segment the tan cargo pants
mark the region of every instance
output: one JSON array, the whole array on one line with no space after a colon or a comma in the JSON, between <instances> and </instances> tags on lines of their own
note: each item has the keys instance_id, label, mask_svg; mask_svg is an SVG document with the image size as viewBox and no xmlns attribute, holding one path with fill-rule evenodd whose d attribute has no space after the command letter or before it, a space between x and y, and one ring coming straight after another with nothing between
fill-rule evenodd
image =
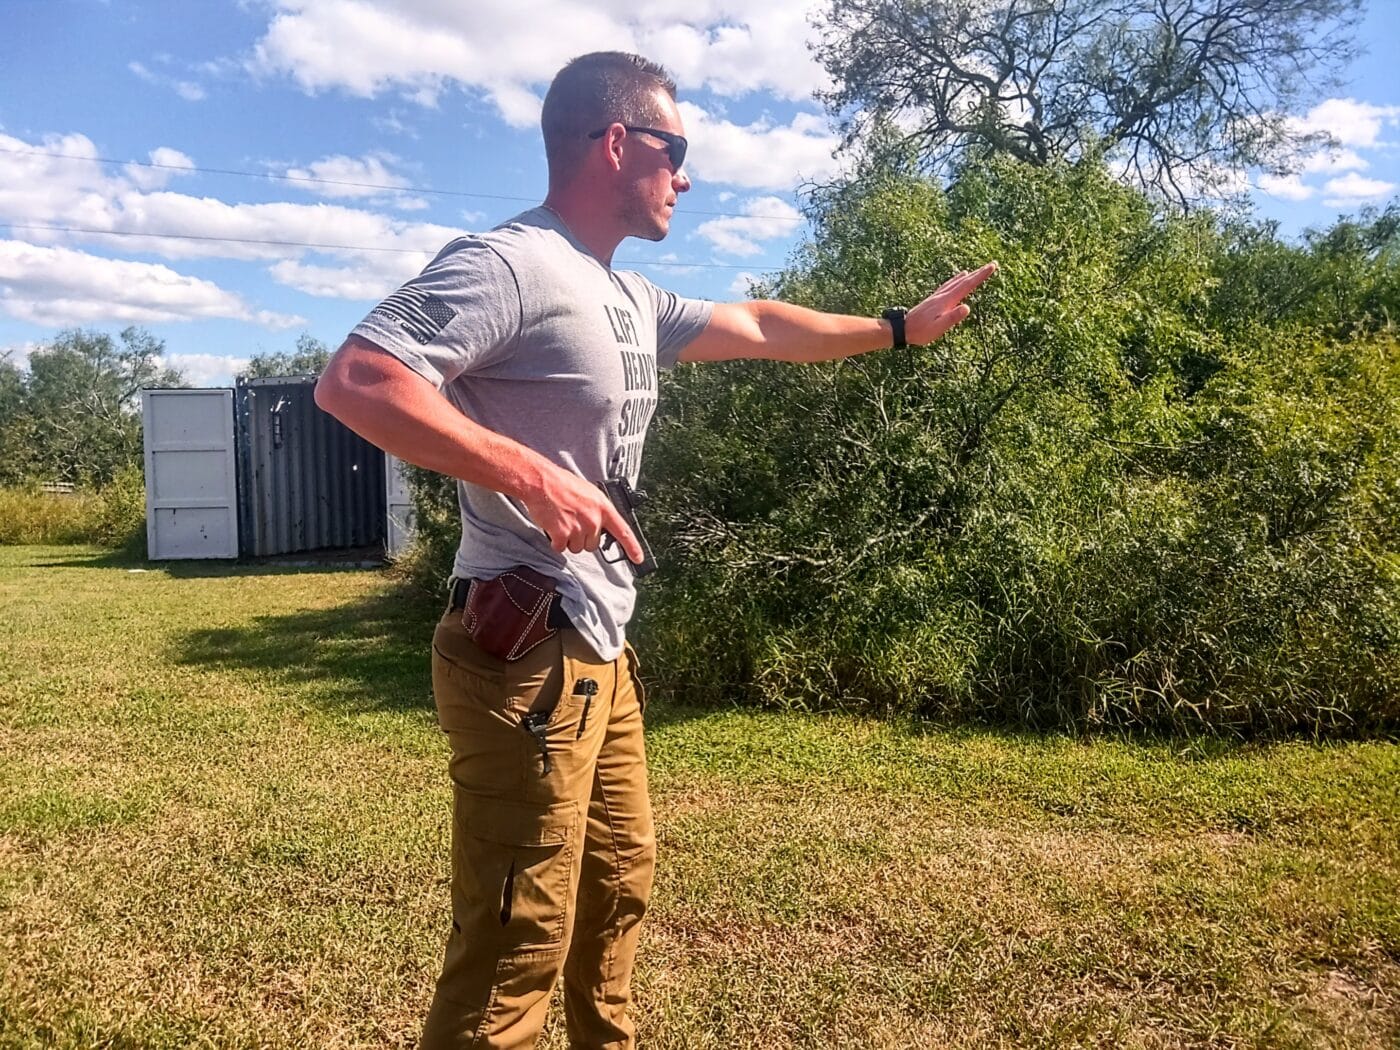
<instances>
[{"instance_id":1,"label":"tan cargo pants","mask_svg":"<svg viewBox=\"0 0 1400 1050\"><path fill-rule=\"evenodd\" d=\"M641 920L652 888L655 842L646 778L642 715L645 700L630 645L616 661L601 662L577 632L567 628L510 664L486 654L467 637L459 610L446 613L435 631L432 662L434 692L440 723L450 742L454 804L451 856L452 929L420 1049L533 1047L541 1029L553 989L562 970L566 1021L571 1047L630 1048L636 1044L629 1012L631 975Z\"/></svg>"}]
</instances>

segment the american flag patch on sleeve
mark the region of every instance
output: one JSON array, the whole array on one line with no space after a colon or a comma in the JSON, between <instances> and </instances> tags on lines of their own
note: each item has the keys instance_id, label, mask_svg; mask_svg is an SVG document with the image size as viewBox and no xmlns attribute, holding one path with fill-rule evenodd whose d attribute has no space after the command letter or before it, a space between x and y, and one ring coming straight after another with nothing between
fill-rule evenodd
<instances>
[{"instance_id":1,"label":"american flag patch on sleeve","mask_svg":"<svg viewBox=\"0 0 1400 1050\"><path fill-rule=\"evenodd\" d=\"M412 287L403 287L391 294L371 311L371 315L380 315L395 322L419 344L428 344L455 316L456 312L437 296Z\"/></svg>"}]
</instances>

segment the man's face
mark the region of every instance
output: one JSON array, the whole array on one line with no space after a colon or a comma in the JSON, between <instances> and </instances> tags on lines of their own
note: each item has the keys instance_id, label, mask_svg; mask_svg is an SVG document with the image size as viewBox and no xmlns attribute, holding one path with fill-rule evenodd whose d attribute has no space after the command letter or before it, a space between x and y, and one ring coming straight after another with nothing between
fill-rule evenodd
<instances>
[{"instance_id":1,"label":"man's face","mask_svg":"<svg viewBox=\"0 0 1400 1050\"><path fill-rule=\"evenodd\" d=\"M679 195L689 190L691 183L682 166L673 166L668 155L668 143L659 137L642 131L628 132L623 151L623 170L627 177L627 191L621 201L621 215L628 235L659 242L669 231L671 216ZM661 88L656 90L658 119L652 126L658 130L684 136L684 126L674 100Z\"/></svg>"}]
</instances>

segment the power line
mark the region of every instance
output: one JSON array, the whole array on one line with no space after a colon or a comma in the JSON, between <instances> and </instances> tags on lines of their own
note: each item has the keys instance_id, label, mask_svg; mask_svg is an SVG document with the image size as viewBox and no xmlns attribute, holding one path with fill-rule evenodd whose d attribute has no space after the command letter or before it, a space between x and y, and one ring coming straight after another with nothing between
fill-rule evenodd
<instances>
[{"instance_id":1,"label":"power line","mask_svg":"<svg viewBox=\"0 0 1400 1050\"><path fill-rule=\"evenodd\" d=\"M535 198L470 191L446 190L408 185L404 186L307 176L161 163L157 162L79 156L39 150L28 150L0 147L0 153L23 156L32 156L111 165L129 165L147 168L205 174L229 175L295 183L305 183L352 188L455 197L488 199L515 202L536 203ZM771 216L691 209L687 208L682 214L758 220L797 222L806 221L800 216Z\"/></svg>"},{"instance_id":2,"label":"power line","mask_svg":"<svg viewBox=\"0 0 1400 1050\"><path fill-rule=\"evenodd\" d=\"M0 229L35 230L117 237L182 240L358 252L381 252L424 255L433 254L436 249L420 249L377 246L360 246L297 241L188 234L108 230L92 228L20 223L0 222ZM677 261L626 260L614 260L619 264L685 269L694 268L713 268L750 270L756 267L743 265Z\"/></svg>"}]
</instances>

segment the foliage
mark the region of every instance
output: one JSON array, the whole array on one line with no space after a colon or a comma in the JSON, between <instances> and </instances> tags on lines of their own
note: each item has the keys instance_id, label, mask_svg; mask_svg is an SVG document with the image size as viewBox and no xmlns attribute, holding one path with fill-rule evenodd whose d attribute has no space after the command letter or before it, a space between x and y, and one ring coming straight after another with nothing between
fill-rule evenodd
<instances>
[{"instance_id":1,"label":"foliage","mask_svg":"<svg viewBox=\"0 0 1400 1050\"><path fill-rule=\"evenodd\" d=\"M1268 235L1221 232L1206 218L1168 218L1094 162L1038 168L1000 158L972 166L947 190L883 161L813 199L814 238L765 293L818 308L872 316L889 302L911 302L952 272L998 258L1003 271L977 294L973 319L938 345L803 368L756 362L681 370L668 380L648 457L656 504L650 520L664 567L639 604L651 653L669 684L698 698L862 707L1050 725L1135 725L1251 731L1400 725L1400 363L1395 339L1372 322L1343 340L1339 315L1303 304L1279 318L1266 291L1238 287L1277 279L1276 256L1308 271L1320 289L1338 266L1369 274L1379 316L1396 309L1394 255L1337 248L1360 240L1337 230L1283 252Z\"/></svg>"},{"instance_id":2,"label":"foliage","mask_svg":"<svg viewBox=\"0 0 1400 1050\"><path fill-rule=\"evenodd\" d=\"M304 331L298 337L293 351L289 353L280 351L255 354L238 378L257 378L311 374L320 375L330 357L330 350L325 344Z\"/></svg>"},{"instance_id":3,"label":"foliage","mask_svg":"<svg viewBox=\"0 0 1400 1050\"><path fill-rule=\"evenodd\" d=\"M69 493L46 491L36 484L0 487L0 545L41 544L88 544L138 553L145 550L145 493L141 469L133 465L121 468L111 482L100 490L84 488Z\"/></svg>"},{"instance_id":4,"label":"foliage","mask_svg":"<svg viewBox=\"0 0 1400 1050\"><path fill-rule=\"evenodd\" d=\"M0 461L0 484L15 484L32 479L66 481L82 486L104 487L125 467L141 462L140 388L147 386L181 386L184 380L178 371L164 368L160 360L164 344L140 328L129 327L120 333L120 344L106 333L76 329L66 330L31 355L27 371L0 365L0 449L15 454Z\"/></svg>"},{"instance_id":5,"label":"foliage","mask_svg":"<svg viewBox=\"0 0 1400 1050\"><path fill-rule=\"evenodd\" d=\"M1336 82L1336 71L1355 51L1350 35L1360 13L1359 0L863 0L830 0L816 53L837 85L825 98L832 111L844 118L848 143L893 120L909 129L909 138L935 169L974 150L1008 155L1038 165L1079 157L1097 144L1138 182L1183 203L1220 188L1223 175L1236 168L1263 165L1284 168L1306 140L1286 118Z\"/></svg>"},{"instance_id":6,"label":"foliage","mask_svg":"<svg viewBox=\"0 0 1400 1050\"><path fill-rule=\"evenodd\" d=\"M420 588L435 595L440 594L444 583L451 571L461 536L461 523L456 482L453 478L406 463L405 468L414 510L414 527L411 543L396 558L396 567L400 574L417 584Z\"/></svg>"},{"instance_id":7,"label":"foliage","mask_svg":"<svg viewBox=\"0 0 1400 1050\"><path fill-rule=\"evenodd\" d=\"M1358 218L1343 218L1325 231L1309 231L1298 246L1278 241L1273 224L1255 227L1239 224L1227 228L1227 252L1218 262L1219 289L1212 299L1209 323L1236 334L1253 325L1316 330L1336 339L1393 329L1400 297L1400 203L1392 203L1382 211L1366 208Z\"/></svg>"},{"instance_id":8,"label":"foliage","mask_svg":"<svg viewBox=\"0 0 1400 1050\"><path fill-rule=\"evenodd\" d=\"M45 544L73 544L91 542L101 510L101 498L94 492L83 490L70 493L45 492L36 484L0 487L0 545Z\"/></svg>"},{"instance_id":9,"label":"foliage","mask_svg":"<svg viewBox=\"0 0 1400 1050\"><path fill-rule=\"evenodd\" d=\"M144 554L146 547L146 494L143 470L134 463L121 468L109 483L99 491L100 507L91 535L84 541L100 546Z\"/></svg>"},{"instance_id":10,"label":"foliage","mask_svg":"<svg viewBox=\"0 0 1400 1050\"><path fill-rule=\"evenodd\" d=\"M7 357L0 357L0 483L11 482L30 473L29 465L34 455L32 422L24 410L25 392L25 374Z\"/></svg>"}]
</instances>

